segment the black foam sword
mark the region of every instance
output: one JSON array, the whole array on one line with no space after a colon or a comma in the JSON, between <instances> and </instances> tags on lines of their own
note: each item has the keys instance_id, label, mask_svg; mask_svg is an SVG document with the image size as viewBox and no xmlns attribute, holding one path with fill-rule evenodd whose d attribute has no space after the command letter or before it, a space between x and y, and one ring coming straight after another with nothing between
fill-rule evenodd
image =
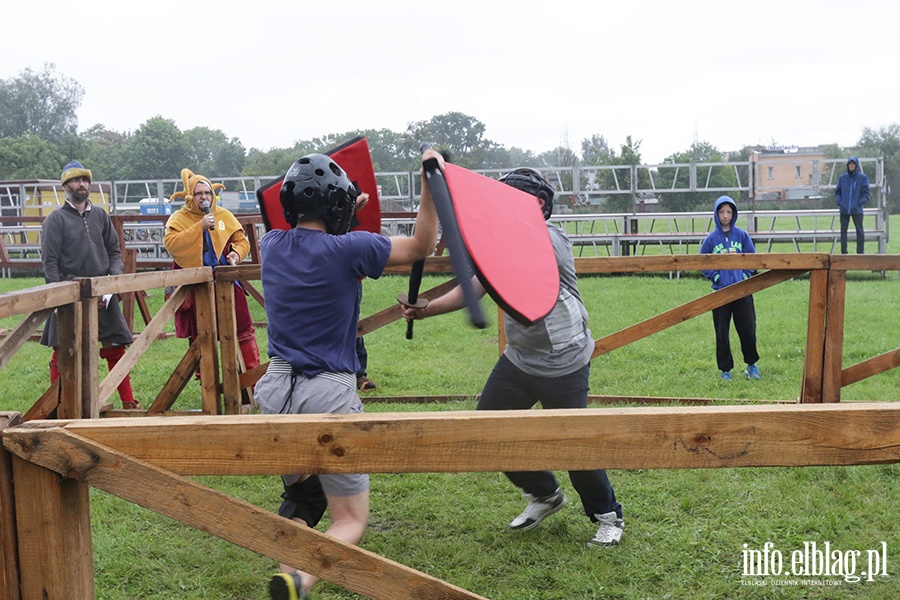
<instances>
[{"instance_id":1,"label":"black foam sword","mask_svg":"<svg viewBox=\"0 0 900 600\"><path fill-rule=\"evenodd\" d=\"M464 300L470 316L470 320L475 327L482 329L488 325L480 305L480 299L472 284L473 272L471 265L471 259L463 243L447 183L436 159L432 158L423 162L423 169L442 229L444 241L450 253L451 263L462 292ZM401 303L418 308L424 307L425 303L418 298L424 267L424 260L412 264L408 293L405 300L401 299ZM407 339L412 339L412 322L409 321L407 331ZM419 149L423 152L432 146L425 141Z\"/></svg>"}]
</instances>

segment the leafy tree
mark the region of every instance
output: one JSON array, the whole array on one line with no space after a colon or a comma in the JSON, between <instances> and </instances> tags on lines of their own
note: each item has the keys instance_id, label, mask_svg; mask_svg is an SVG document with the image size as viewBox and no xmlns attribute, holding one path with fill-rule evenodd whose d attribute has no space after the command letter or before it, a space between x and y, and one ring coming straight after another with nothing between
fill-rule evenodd
<instances>
[{"instance_id":1,"label":"leafy tree","mask_svg":"<svg viewBox=\"0 0 900 600\"><path fill-rule=\"evenodd\" d=\"M213 130L206 127L196 127L183 132L189 148L189 163L194 171L210 177L221 177L232 176L241 172L246 158L245 149L238 138L230 138L220 130Z\"/></svg>"},{"instance_id":2,"label":"leafy tree","mask_svg":"<svg viewBox=\"0 0 900 600\"><path fill-rule=\"evenodd\" d=\"M26 134L16 137L8 137L0 138L0 180L31 179L43 179L58 180L63 167L65 163L63 154L58 146L33 134Z\"/></svg>"},{"instance_id":3,"label":"leafy tree","mask_svg":"<svg viewBox=\"0 0 900 600\"><path fill-rule=\"evenodd\" d=\"M284 175L294 160L310 152L298 152L293 149L276 148L265 151L253 148L249 152L240 176L249 177L267 177L276 178Z\"/></svg>"},{"instance_id":4,"label":"leafy tree","mask_svg":"<svg viewBox=\"0 0 900 600\"><path fill-rule=\"evenodd\" d=\"M863 131L855 151L857 156L874 157L884 157L884 173L885 181L889 183L894 181L895 176L900 176L900 125L894 123L888 126L883 126L876 130L867 127ZM895 214L900 212L900 198L888 194L889 211Z\"/></svg>"},{"instance_id":5,"label":"leafy tree","mask_svg":"<svg viewBox=\"0 0 900 600\"><path fill-rule=\"evenodd\" d=\"M100 180L110 180L119 179L125 144L128 139L128 135L114 131L108 130L101 124L97 124L85 131L79 136L80 144L78 151L70 152L69 156L77 159L90 169L95 179Z\"/></svg>"},{"instance_id":6,"label":"leafy tree","mask_svg":"<svg viewBox=\"0 0 900 600\"><path fill-rule=\"evenodd\" d=\"M451 112L433 117L428 121L411 122L406 129L407 137L405 141L406 153L411 157L418 155L420 141L429 141L436 148L450 151L454 163L467 168L481 168L485 154L494 150L497 145L484 138L485 125L473 117L460 112Z\"/></svg>"},{"instance_id":7,"label":"leafy tree","mask_svg":"<svg viewBox=\"0 0 900 600\"><path fill-rule=\"evenodd\" d=\"M124 144L122 164L120 175L121 179L178 179L183 168L190 168L191 150L185 137L172 120L156 116L147 120Z\"/></svg>"},{"instance_id":8,"label":"leafy tree","mask_svg":"<svg viewBox=\"0 0 900 600\"><path fill-rule=\"evenodd\" d=\"M709 208L720 194L719 192L675 192L660 194L661 205L668 211L688 211ZM677 165L723 162L721 152L714 146L707 142L693 143L687 151L671 155L662 161L664 165ZM720 167L706 165L695 167L697 187L705 187L716 188L733 186L737 183L732 169L724 166ZM690 185L690 168L669 169L661 168L658 174L658 187L665 189L687 189Z\"/></svg>"},{"instance_id":9,"label":"leafy tree","mask_svg":"<svg viewBox=\"0 0 900 600\"><path fill-rule=\"evenodd\" d=\"M614 155L605 139L602 135L594 134L589 138L585 138L582 142L582 152L581 156L583 165L598 166L609 164Z\"/></svg>"},{"instance_id":10,"label":"leafy tree","mask_svg":"<svg viewBox=\"0 0 900 600\"><path fill-rule=\"evenodd\" d=\"M46 63L40 71L35 72L30 69L23 70L18 77L0 81L0 138L20 136L24 134L32 134L49 141L58 144L75 135L77 128L77 112L84 94L83 88L74 80L57 73L53 63Z\"/></svg>"}]
</instances>

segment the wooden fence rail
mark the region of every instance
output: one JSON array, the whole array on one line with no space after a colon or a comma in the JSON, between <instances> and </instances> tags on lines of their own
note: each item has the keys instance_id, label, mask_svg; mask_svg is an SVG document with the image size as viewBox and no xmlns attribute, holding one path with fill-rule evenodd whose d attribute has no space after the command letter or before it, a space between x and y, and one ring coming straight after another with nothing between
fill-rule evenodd
<instances>
[{"instance_id":1,"label":"wooden fence rail","mask_svg":"<svg viewBox=\"0 0 900 600\"><path fill-rule=\"evenodd\" d=\"M94 589L88 486L92 486L283 563L293 564L357 593L381 600L475 599L483 597L348 544L186 479L185 474L255 475L288 472L352 473L467 472L616 468L631 469L876 464L900 462L900 406L889 402L845 405L632 408L569 410L333 415L321 416L269 415L56 421L34 421L3 430L0 468L0 492L13 487L14 501L0 504L0 548L18 561L18 573L6 566L0 600L92 598ZM66 565L51 571L46 565ZM15 426L15 416L5 420Z\"/></svg>"}]
</instances>

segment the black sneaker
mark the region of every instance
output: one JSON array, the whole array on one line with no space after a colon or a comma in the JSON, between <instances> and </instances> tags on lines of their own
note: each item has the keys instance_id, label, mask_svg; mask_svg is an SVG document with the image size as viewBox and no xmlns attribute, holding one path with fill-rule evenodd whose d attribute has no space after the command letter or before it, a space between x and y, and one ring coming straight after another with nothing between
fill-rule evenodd
<instances>
[{"instance_id":1,"label":"black sneaker","mask_svg":"<svg viewBox=\"0 0 900 600\"><path fill-rule=\"evenodd\" d=\"M269 592L271 600L302 600L307 597L302 588L302 580L299 574L295 573L278 573L272 577L269 583Z\"/></svg>"}]
</instances>

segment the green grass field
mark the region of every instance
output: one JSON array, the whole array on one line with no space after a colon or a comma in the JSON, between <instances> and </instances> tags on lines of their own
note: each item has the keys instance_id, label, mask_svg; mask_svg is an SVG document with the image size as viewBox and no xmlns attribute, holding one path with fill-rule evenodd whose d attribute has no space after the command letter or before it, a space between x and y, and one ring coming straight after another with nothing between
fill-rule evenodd
<instances>
[{"instance_id":1,"label":"green grass field","mask_svg":"<svg viewBox=\"0 0 900 600\"><path fill-rule=\"evenodd\" d=\"M372 475L372 517L362 547L495 600L716 598L839 598L892 599L900 597L896 498L900 496L900 466L611 471L609 475L625 511L627 529L622 544L614 549L589 549L585 544L595 529L584 515L565 474L559 478L571 504L531 532L511 534L506 525L525 505L515 489L498 473ZM722 382L715 365L711 317L706 314L597 359L592 366L591 394L704 397L727 403L748 400L794 401L799 394L805 345L808 280L802 277L756 294L762 380ZM104 599L165 598L265 600L267 579L276 569L276 563L93 489L92 510L97 597ZM498 354L495 306L484 302L492 325L480 331L468 326L462 312L416 323L414 340L405 340L405 324L396 322L367 336L370 377L378 383L378 396L478 394ZM675 279L661 276L584 277L581 281L595 339L707 293L710 286L695 273ZM900 327L900 278L894 273L851 273L847 284L845 366L898 347ZM744 550L761 550L767 541L783 554L788 569L791 553L812 542L845 551L881 549L886 542L888 576L851 584L842 577L743 577ZM48 349L30 342L0 372L1 410L25 411L47 386ZM132 373L139 399L150 401L185 350L185 340L172 339L156 342ZM279 503L280 483L276 477L197 477L200 482L273 511ZM900 401L900 368L844 388L842 401ZM387 307L407 284L405 277L386 277L365 283L363 316ZM472 399L448 404L407 405L369 402L366 411L462 410L475 407ZM316 589L315 599L351 599L359 596L327 584ZM176 407L199 408L199 386L190 384ZM41 284L41 280L3 279L0 292ZM159 307L162 290L150 290L150 307ZM427 276L423 290L443 280ZM260 346L265 349L265 330L258 331ZM4 319L0 327L9 329L16 319Z\"/></svg>"}]
</instances>

